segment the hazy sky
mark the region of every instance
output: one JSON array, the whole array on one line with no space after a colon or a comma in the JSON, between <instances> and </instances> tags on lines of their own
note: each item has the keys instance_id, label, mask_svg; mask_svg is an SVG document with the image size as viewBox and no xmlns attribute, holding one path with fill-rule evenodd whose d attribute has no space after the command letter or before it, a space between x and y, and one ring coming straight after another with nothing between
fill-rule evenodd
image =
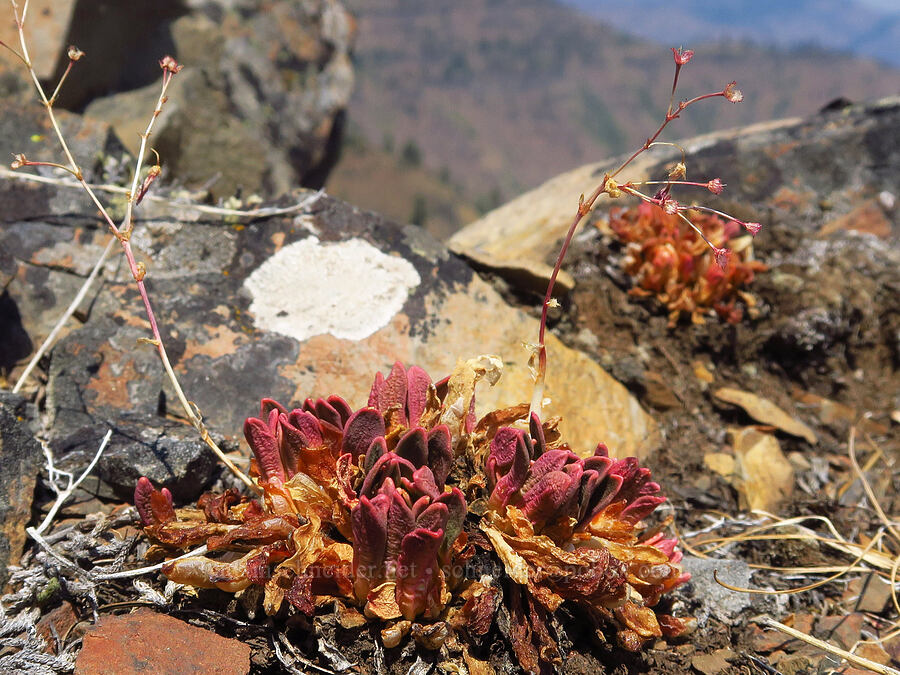
<instances>
[{"instance_id":1,"label":"hazy sky","mask_svg":"<svg viewBox=\"0 0 900 675\"><path fill-rule=\"evenodd\" d=\"M900 0L857 0L862 4L868 5L875 8L894 13L900 13Z\"/></svg>"}]
</instances>

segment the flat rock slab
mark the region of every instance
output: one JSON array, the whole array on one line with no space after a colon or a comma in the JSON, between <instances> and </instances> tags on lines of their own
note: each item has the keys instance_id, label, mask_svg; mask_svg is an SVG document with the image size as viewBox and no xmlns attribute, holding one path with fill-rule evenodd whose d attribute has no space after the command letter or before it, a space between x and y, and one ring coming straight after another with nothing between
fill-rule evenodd
<instances>
[{"instance_id":1,"label":"flat rock slab","mask_svg":"<svg viewBox=\"0 0 900 675\"><path fill-rule=\"evenodd\" d=\"M105 617L85 635L82 649L76 661L75 670L76 675L112 675L149 674L184 675L197 674L242 675L250 671L250 646L236 640L222 637L210 631L193 626L175 618L148 610L139 610L131 614Z\"/></svg>"}]
</instances>

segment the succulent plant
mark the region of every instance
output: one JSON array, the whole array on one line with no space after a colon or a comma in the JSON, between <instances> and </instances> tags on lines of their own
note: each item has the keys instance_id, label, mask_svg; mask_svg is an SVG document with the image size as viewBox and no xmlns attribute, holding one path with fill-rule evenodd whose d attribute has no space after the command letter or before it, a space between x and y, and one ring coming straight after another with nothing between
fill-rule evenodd
<instances>
[{"instance_id":1,"label":"succulent plant","mask_svg":"<svg viewBox=\"0 0 900 675\"><path fill-rule=\"evenodd\" d=\"M174 509L168 490L156 490L145 477L136 484L135 502L147 535L156 543L156 555L206 543L208 555L168 561L162 571L174 582L235 592L256 584L264 589L264 608L272 615L287 603L310 616L319 605L337 601L359 607L368 619L387 622L382 634L386 645L395 645L410 632L427 648L439 648L452 628L476 638L488 634L499 605L504 602L516 625L509 632L513 650L525 670L536 670L559 656L548 622L563 601L581 605L600 625L616 625L621 643L634 650L650 636L678 634L685 622L652 611L661 594L683 581L675 541L643 530L640 522L663 501L657 485L635 459L613 460L602 443L591 457L581 458L561 441L554 425L531 415L527 431L510 425L526 413L522 406L490 413L475 425L473 402L474 383L492 373L491 363L475 360L459 364L450 377L435 384L422 369L395 364L389 376L376 375L366 406L355 411L340 397L312 400L290 411L270 399L262 399L259 416L247 419L243 430L253 454L251 472L262 491L262 501L243 497L234 490L202 496L195 508ZM464 562L476 553L470 538L484 551L500 558L513 582L508 584L486 575L467 579ZM475 514L470 511L463 491L485 494ZM484 537L472 526L479 516Z\"/></svg>"},{"instance_id":2,"label":"succulent plant","mask_svg":"<svg viewBox=\"0 0 900 675\"><path fill-rule=\"evenodd\" d=\"M677 564L681 558L674 539L666 539L659 534L643 535L640 523L665 500L647 468L640 467L636 458L610 459L606 445L600 444L591 457L581 458L560 442L548 443L540 420L532 413L528 430L501 426L482 442L487 445L485 468L489 489L488 510L481 524L519 590L511 593L510 613L531 625L531 633L514 638L514 648L524 669L535 670L536 664L557 651L542 618L567 600L583 607L593 616L616 624L621 645L636 650L647 638L676 635L687 629L688 623L669 616L658 617L651 608L662 594L688 579Z\"/></svg>"},{"instance_id":3,"label":"succulent plant","mask_svg":"<svg viewBox=\"0 0 900 675\"><path fill-rule=\"evenodd\" d=\"M768 269L764 264L753 259L751 237L737 237L741 229L740 221L723 219L713 214L697 211L692 218L693 224L707 236L709 244L676 213L669 213L643 201L632 209L612 209L609 224L616 237L626 244L626 254L623 261L624 271L634 279L635 285L629 292L638 296L654 296L669 309L669 324L674 327L682 313L688 314L694 323L702 323L706 312L712 309L727 322L740 323L744 313L741 304L752 310L756 303L755 298L744 290L753 281L755 273ZM723 250L727 243L731 253L724 268L716 262L710 246Z\"/></svg>"},{"instance_id":4,"label":"succulent plant","mask_svg":"<svg viewBox=\"0 0 900 675\"><path fill-rule=\"evenodd\" d=\"M272 399L262 399L259 416L246 419L244 434L253 454L251 471L263 492L263 504L232 494L203 496L197 509L174 510L167 490L156 491L145 477L138 482L134 499L147 533L163 547L182 548L202 543L221 556L190 558L167 563L163 572L177 582L236 591L255 583L266 587L266 610L277 611L284 599L309 614L324 597L340 597L364 606L368 614L384 619L438 616L449 596L444 568L449 565L467 513L466 499L458 488L445 486L455 459L450 425L441 422L444 406L437 389L423 369L397 363L387 378L376 375L367 406L355 411L339 396L306 400L301 407L290 411ZM457 440L466 433L471 403L466 402L464 415L449 414ZM439 385L445 397L452 388L447 380Z\"/></svg>"}]
</instances>

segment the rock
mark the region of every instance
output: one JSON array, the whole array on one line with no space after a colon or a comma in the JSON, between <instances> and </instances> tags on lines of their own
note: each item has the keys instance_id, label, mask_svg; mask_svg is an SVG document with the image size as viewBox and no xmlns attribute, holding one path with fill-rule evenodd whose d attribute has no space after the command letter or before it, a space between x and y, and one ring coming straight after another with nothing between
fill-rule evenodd
<instances>
[{"instance_id":1,"label":"rock","mask_svg":"<svg viewBox=\"0 0 900 675\"><path fill-rule=\"evenodd\" d=\"M109 486L116 497L130 502L137 479L144 474L159 487L166 485L181 504L197 498L219 472L216 460L191 426L167 419L159 413L165 411L163 376L157 354L153 348L136 341L146 333L142 328L99 317L62 340L53 351L48 392L50 415L49 440L62 468L86 464L96 451L106 430L112 429L114 434L98 465L96 473Z\"/></svg>"},{"instance_id":2,"label":"rock","mask_svg":"<svg viewBox=\"0 0 900 675\"><path fill-rule=\"evenodd\" d=\"M26 37L29 43L33 67L38 77L44 80L51 78L55 71L58 59L70 43L66 41L77 0L29 0L26 22ZM19 34L10 9L5 7L4 21L0 22L0 41L19 50ZM27 73L21 63L16 60L15 65L21 73L21 79L27 81Z\"/></svg>"},{"instance_id":3,"label":"rock","mask_svg":"<svg viewBox=\"0 0 900 675\"><path fill-rule=\"evenodd\" d=\"M815 433L806 425L790 415L769 400L748 392L730 388L719 388L714 394L717 399L740 406L753 419L764 424L769 424L792 435L802 437L813 446L817 441Z\"/></svg>"},{"instance_id":4,"label":"rock","mask_svg":"<svg viewBox=\"0 0 900 675\"><path fill-rule=\"evenodd\" d=\"M849 230L871 234L883 239L890 237L892 230L892 225L879 201L875 199L871 199L856 207L851 212L827 222L818 231L819 237L826 237L839 230Z\"/></svg>"},{"instance_id":5,"label":"rock","mask_svg":"<svg viewBox=\"0 0 900 675\"><path fill-rule=\"evenodd\" d=\"M343 127L343 114L353 87L353 71L349 58L354 32L353 20L337 0L283 3L270 8L259 0L236 6L223 0L191 2L191 12L166 24L175 57L186 69L173 80L168 102L154 129L154 146L162 155L167 172L181 183L195 188L212 182L211 191L215 197L228 197L236 193L278 195L301 183L319 188L336 158ZM135 152L159 93L159 83L149 79L146 87L124 91L91 102L85 114L110 122L130 151Z\"/></svg>"},{"instance_id":6,"label":"rock","mask_svg":"<svg viewBox=\"0 0 900 675\"><path fill-rule=\"evenodd\" d=\"M691 658L691 665L695 670L704 675L717 675L730 666L729 662L737 656L731 649L723 648L715 651L709 654L700 654L696 655Z\"/></svg>"},{"instance_id":7,"label":"rock","mask_svg":"<svg viewBox=\"0 0 900 675\"><path fill-rule=\"evenodd\" d=\"M451 371L457 360L494 352L504 359L504 374L497 386L477 391L479 413L531 399L531 378L523 342L537 338L537 320L510 306L468 267L420 229L398 225L324 197L310 213L256 220L247 225L232 226L166 219L137 227L132 240L138 259L146 263L149 293L172 361L187 395L206 416L207 426L233 445L242 439L243 419L257 413L260 397L298 404L308 396L342 395L354 406L364 405L376 370L387 371L395 360L422 365L436 380ZM49 437L56 456L67 469L85 465L108 427L116 431L111 445L97 471L119 497L127 499L140 472L169 487L181 502L194 498L215 473L216 464L190 428L165 419L184 416L152 346L137 341L150 335L133 281L122 268L111 272L93 300L85 325L70 332L51 353L47 387ZM575 449L586 454L603 440L616 456L645 455L660 443L656 425L629 393L586 356L550 337L546 415L562 415L562 431ZM23 257L56 260L64 233L29 237L25 226L13 225ZM60 263L77 269L95 253L89 245L81 254L71 246ZM17 303L34 289L15 278L8 288Z\"/></svg>"},{"instance_id":8,"label":"rock","mask_svg":"<svg viewBox=\"0 0 900 675\"><path fill-rule=\"evenodd\" d=\"M193 626L172 617L142 609L126 615L108 615L101 618L100 622L85 635L82 649L76 660L75 671L76 675L126 675L151 672L188 674L215 673L222 675L243 675L250 671L250 646L237 640L222 637L210 631Z\"/></svg>"},{"instance_id":9,"label":"rock","mask_svg":"<svg viewBox=\"0 0 900 675\"><path fill-rule=\"evenodd\" d=\"M42 616L36 625L37 634L43 638L51 653L57 653L57 640L63 640L78 622L78 615L72 603L64 600L61 604Z\"/></svg>"},{"instance_id":10,"label":"rock","mask_svg":"<svg viewBox=\"0 0 900 675\"><path fill-rule=\"evenodd\" d=\"M870 575L865 577L858 577L850 580L843 594L842 601L849 608L855 611L876 614L882 613L891 601L891 584L875 575Z\"/></svg>"},{"instance_id":11,"label":"rock","mask_svg":"<svg viewBox=\"0 0 900 675\"><path fill-rule=\"evenodd\" d=\"M23 421L18 420L11 408L0 404L0 486L0 587L4 586L8 578L7 566L18 562L27 538L25 531L30 519L37 476L43 463L43 451Z\"/></svg>"},{"instance_id":12,"label":"rock","mask_svg":"<svg viewBox=\"0 0 900 675\"><path fill-rule=\"evenodd\" d=\"M870 201L872 195L896 191L897 141L900 97L858 106L839 112L824 112L809 118L774 121L677 141L685 148L688 172L695 180L719 177L729 186L720 198L707 200L712 207L735 211L737 217L760 219L758 214L768 212L770 221L784 222L810 233L820 230L823 220L836 217L829 207L847 215ZM489 213L458 232L449 241L450 249L510 279L512 283L525 276L530 287L545 286L555 254L576 210L580 193L589 194L607 173L624 161L624 156L578 168L558 176ZM677 149L659 149L641 156L621 176L625 179L636 180L663 175L665 165L681 157ZM893 237L900 235L897 212L878 205ZM885 220L858 217L853 222L885 234ZM599 200L597 210L602 214L614 203ZM786 175L797 188L786 189ZM566 279L561 286L568 287L572 282Z\"/></svg>"},{"instance_id":13,"label":"rock","mask_svg":"<svg viewBox=\"0 0 900 675\"><path fill-rule=\"evenodd\" d=\"M793 491L794 483L794 469L783 453L776 438L753 427L748 427L743 429L731 429L732 441L735 453L735 466L734 483L738 490L743 504L751 510L760 510L772 513L789 498Z\"/></svg>"},{"instance_id":14,"label":"rock","mask_svg":"<svg viewBox=\"0 0 900 675\"><path fill-rule=\"evenodd\" d=\"M686 589L679 592L690 595L693 602L700 604L696 609L691 608L700 626L704 625L711 615L727 625L732 625L738 615L744 610L757 604L759 596L737 593L723 587L714 580L713 573L717 572L718 578L731 585L741 587L749 587L751 570L746 562L735 560L698 558L686 555L682 562L683 570L691 574L691 578Z\"/></svg>"}]
</instances>

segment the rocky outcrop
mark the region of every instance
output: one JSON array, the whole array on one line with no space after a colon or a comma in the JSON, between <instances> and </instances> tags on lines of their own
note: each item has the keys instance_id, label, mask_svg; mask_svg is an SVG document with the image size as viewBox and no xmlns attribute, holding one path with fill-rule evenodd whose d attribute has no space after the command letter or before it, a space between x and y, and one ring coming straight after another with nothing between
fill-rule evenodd
<instances>
[{"instance_id":1,"label":"rocky outcrop","mask_svg":"<svg viewBox=\"0 0 900 675\"><path fill-rule=\"evenodd\" d=\"M703 198L703 203L767 225L781 220L808 234L818 230L822 234L843 230L868 232L884 238L900 237L900 215L896 171L900 161L900 99L893 98L868 105L840 107L806 119L792 118L714 133L678 141L685 148L689 179L720 177L728 186L720 198ZM451 250L511 280L514 284L545 288L560 242L577 210L579 194L591 194L607 171L613 171L628 155L573 169L497 208L455 234L448 243ZM621 177L637 181L665 175L664 167L681 157L677 148L664 147L642 154ZM600 199L596 211L601 215L617 204ZM574 280L563 275L560 288L571 289Z\"/></svg>"},{"instance_id":2,"label":"rocky outcrop","mask_svg":"<svg viewBox=\"0 0 900 675\"><path fill-rule=\"evenodd\" d=\"M497 386L478 392L479 413L531 399L529 352L521 344L537 337L537 320L510 305L474 271L419 228L402 226L324 196L304 212L237 225L176 217L175 207L146 202L132 242L148 271L147 282L174 365L191 400L205 413L207 425L234 446L240 438L243 419L255 413L261 396L297 404L309 396L340 394L355 406L364 405L374 371L388 369L395 360L422 366L436 378L449 373L458 359L494 352L504 360L504 374ZM141 471L173 489L179 499L192 499L213 476L214 462L186 425L172 427L171 417L182 416L153 349L137 341L148 335L142 307L129 275L111 266L103 288L94 295L82 321L53 351L48 367L47 404L49 443L66 467L86 463L108 427L115 431L111 449L100 463L100 475L120 497ZM625 389L587 357L550 338L549 414L563 416L563 429L575 448L587 452L601 439L619 454L645 454L660 443L656 426ZM49 321L63 307L41 306L35 299L51 292L48 269L74 283L109 236L104 230L62 222L51 227L36 223L14 223L0 232L0 247L11 250L17 267L7 288L13 302L29 307L29 318L23 322L32 343L38 344ZM18 187L24 195L44 189L29 185ZM75 240L84 254L68 244Z\"/></svg>"},{"instance_id":3,"label":"rocky outcrop","mask_svg":"<svg viewBox=\"0 0 900 675\"><path fill-rule=\"evenodd\" d=\"M65 49L73 43L86 53L66 82L58 104L110 124L129 152L135 153L159 94L159 58L170 53L185 67L174 82L151 143L162 155L166 178L191 188L207 188L214 197L257 194L267 198L278 195L299 184L318 188L336 160L343 129L344 111L353 88L353 70L349 56L355 29L354 21L338 0L280 2L209 0L163 0L151 3L90 2L83 0L32 3L26 25L39 74L52 89L67 63ZM30 86L21 82L26 73L13 65L0 73L0 91L27 95ZM14 31L6 37L18 43Z\"/></svg>"}]
</instances>

